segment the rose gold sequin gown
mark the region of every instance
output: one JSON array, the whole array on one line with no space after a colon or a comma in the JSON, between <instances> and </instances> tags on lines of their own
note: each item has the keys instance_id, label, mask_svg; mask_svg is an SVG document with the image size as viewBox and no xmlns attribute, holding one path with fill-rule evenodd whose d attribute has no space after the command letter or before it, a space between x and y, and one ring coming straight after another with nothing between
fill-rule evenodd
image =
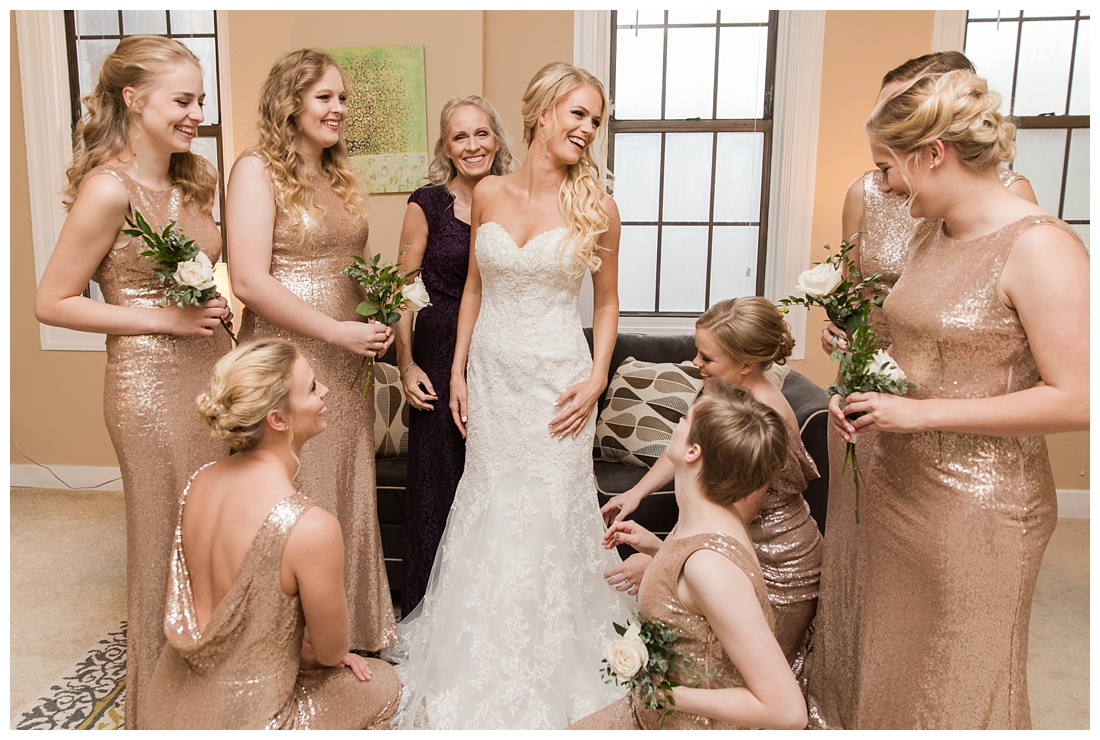
<instances>
[{"instance_id":1,"label":"rose gold sequin gown","mask_svg":"<svg viewBox=\"0 0 1100 740\"><path fill-rule=\"evenodd\" d=\"M317 378L331 389L326 400L328 426L325 434L303 449L296 486L337 517L342 526L345 550L345 580L351 624L351 647L375 652L396 642L396 626L382 552L375 483L374 403L372 391L362 398L362 386L354 381L363 358L341 348L280 329L246 307L243 312L240 341L276 337L291 342L310 364ZM354 254L362 256L369 229L366 219L357 220L348 214L339 195L317 181L316 200L324 214L300 241L291 232L291 220L283 209L277 206L272 250L271 275L310 306L339 321L361 320L355 309L364 297L355 279L342 273ZM241 156L257 156L252 149Z\"/></svg>"},{"instance_id":2,"label":"rose gold sequin gown","mask_svg":"<svg viewBox=\"0 0 1100 740\"><path fill-rule=\"evenodd\" d=\"M765 494L759 513L748 527L765 581L776 622L776 637L797 677L802 675L804 662L803 641L815 616L823 546L821 534L802 494L809 481L819 477L815 464L803 445L797 429L788 425L788 453L784 466Z\"/></svg>"},{"instance_id":3,"label":"rose gold sequin gown","mask_svg":"<svg viewBox=\"0 0 1100 740\"><path fill-rule=\"evenodd\" d=\"M689 610L679 601L677 583L685 562L695 551L706 549L720 553L739 567L753 584L757 599L770 627L776 627L763 574L754 553L732 537L723 533L709 533L667 540L658 552L644 574L639 591L638 610L648 620L660 619L665 625L677 628L679 632L674 648L683 656L694 654L698 666L686 675L681 671L670 671L669 677L683 685L692 685L708 689L720 689L744 686L744 680L718 640L705 617ZM571 725L569 729L656 729L660 714L641 705L631 694ZM737 729L728 723L688 713L675 712L665 718L662 729ZM711 670L718 674L709 679L701 676ZM699 683L692 681L697 670Z\"/></svg>"},{"instance_id":4,"label":"rose gold sequin gown","mask_svg":"<svg viewBox=\"0 0 1100 740\"><path fill-rule=\"evenodd\" d=\"M809 678L808 705L811 725L825 728L850 727L855 711L861 666L858 657L863 617L866 520L861 525L855 522L855 490L851 471L842 473L846 445L830 423L828 433L830 459L829 506L818 606L811 656L807 660ZM876 293L886 297L900 277L912 254L913 239L924 220L910 217L905 197L881 192L882 172L876 169L866 172L863 178L863 214L859 229L864 232L859 245L861 269L866 276L881 274ZM870 432L856 436L857 458L861 466L877 443L878 433ZM885 349L890 346L889 329L875 312L872 316L872 326L879 336L878 347ZM864 476L861 480L861 512L876 481ZM998 169L999 178L1006 187L1018 179L1026 179L1016 171Z\"/></svg>"},{"instance_id":5,"label":"rose gold sequin gown","mask_svg":"<svg viewBox=\"0 0 1100 740\"><path fill-rule=\"evenodd\" d=\"M1027 643L1031 601L1042 555L1057 518L1056 496L1044 438L929 432L909 434L878 433L875 445L860 449L862 470L869 485L861 503L862 521L861 627L849 649L852 663L827 665L841 671L821 676L823 686L850 680L849 704L815 706L820 724L858 728L1029 728L1030 718L1026 680ZM967 242L948 238L937 223L919 232L912 258L884 306L883 317L893 338L892 356L917 385L912 398L983 398L1024 390L1041 382L1027 337L1016 313L1002 304L996 292L1001 269L1018 235L1039 223L1053 223L1075 235L1071 228L1051 216L1032 217L1010 223L993 233ZM834 619L842 617L845 604L825 603Z\"/></svg>"},{"instance_id":6,"label":"rose gold sequin gown","mask_svg":"<svg viewBox=\"0 0 1100 740\"><path fill-rule=\"evenodd\" d=\"M199 630L179 524L176 528L166 612L163 624L168 640L157 662L147 702L146 726L155 729L385 729L397 710L401 689L394 668L381 660L368 659L373 678L362 683L345 667L299 670L305 620L299 595L287 595L281 584L282 555L288 539L300 516L316 503L298 492L278 502L259 529L240 566L235 583L214 610L204 628ZM179 502L180 520L187 492L186 488Z\"/></svg>"},{"instance_id":7,"label":"rose gold sequin gown","mask_svg":"<svg viewBox=\"0 0 1100 740\"><path fill-rule=\"evenodd\" d=\"M178 494L195 468L229 453L225 445L215 442L198 415L195 400L209 379L216 361L232 347L228 334L218 328L211 337L188 337L163 334L106 336L107 359L104 382L104 417L119 463L125 495L127 538L127 680L125 702L125 723L128 728L141 728L143 699L164 640L162 619ZM90 170L86 178L107 172L127 189L131 209L139 212L158 232L174 220L179 231L196 242L213 263L220 258L222 238L209 210L184 202L178 187L159 192L140 185L117 166L106 165ZM93 274L107 304L148 308L160 306L164 287L154 273L155 262L139 254L147 248L142 240L120 234Z\"/></svg>"}]
</instances>

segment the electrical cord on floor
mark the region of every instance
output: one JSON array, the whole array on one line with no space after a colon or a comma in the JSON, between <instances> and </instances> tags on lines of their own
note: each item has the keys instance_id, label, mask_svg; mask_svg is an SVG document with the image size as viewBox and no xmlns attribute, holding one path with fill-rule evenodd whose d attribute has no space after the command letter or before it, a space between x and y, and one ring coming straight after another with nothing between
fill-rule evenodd
<instances>
[{"instance_id":1,"label":"electrical cord on floor","mask_svg":"<svg viewBox=\"0 0 1100 740\"><path fill-rule=\"evenodd\" d=\"M50 474L67 488L71 490L91 490L96 489L113 482L121 480L121 476L108 480L93 486L76 487L69 484L61 478L48 466L37 462L23 451L16 442L13 437L9 437L11 442L23 457L29 460L35 465L47 470Z\"/></svg>"}]
</instances>

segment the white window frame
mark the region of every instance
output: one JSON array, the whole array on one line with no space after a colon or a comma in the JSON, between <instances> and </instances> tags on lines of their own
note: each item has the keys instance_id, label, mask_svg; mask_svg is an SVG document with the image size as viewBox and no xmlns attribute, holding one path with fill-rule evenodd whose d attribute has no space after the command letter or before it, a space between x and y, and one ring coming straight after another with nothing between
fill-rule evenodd
<instances>
[{"instance_id":1,"label":"white window frame","mask_svg":"<svg viewBox=\"0 0 1100 740\"><path fill-rule=\"evenodd\" d=\"M27 155L31 218L36 286L40 281L58 239L66 215L61 202L61 193L66 185L65 172L72 159L71 109L69 101L68 58L63 10L16 11L16 19ZM42 350L105 351L105 335L40 324L40 342ZM217 16L219 59L219 82L223 89L229 90L229 62L226 39L228 20L226 11L215 11ZM223 154L227 162L232 161L232 136L230 116L222 115Z\"/></svg>"},{"instance_id":2,"label":"white window frame","mask_svg":"<svg viewBox=\"0 0 1100 740\"><path fill-rule=\"evenodd\" d=\"M809 267L810 258L825 16L825 11L780 11L779 16L776 60L772 166L765 275L765 296L775 302L791 293L800 273ZM611 11L586 11L574 11L574 64L589 70L608 86L610 73ZM619 331L655 334L680 334L693 332L695 320L689 317L627 317L619 319ZM796 341L792 359L805 359L806 310L796 307L786 316ZM586 293L582 298L582 313L587 323L591 323L591 290L586 280Z\"/></svg>"}]
</instances>

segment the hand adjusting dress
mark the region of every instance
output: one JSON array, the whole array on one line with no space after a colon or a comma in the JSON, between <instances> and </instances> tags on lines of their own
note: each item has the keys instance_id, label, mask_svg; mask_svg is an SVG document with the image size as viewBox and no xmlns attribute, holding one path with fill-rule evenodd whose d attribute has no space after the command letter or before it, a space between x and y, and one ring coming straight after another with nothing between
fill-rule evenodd
<instances>
[{"instance_id":1,"label":"hand adjusting dress","mask_svg":"<svg viewBox=\"0 0 1100 740\"><path fill-rule=\"evenodd\" d=\"M698 550L707 549L720 553L739 567L752 582L758 602L773 632L775 623L764 578L754 552L725 533L707 533L666 541L645 572L639 590L639 612L648 620L660 619L665 625L677 628L679 632L674 647L681 655L690 656L698 665L686 674L682 670L670 671L669 677L682 685L710 689L741 687L745 685L741 675L724 650L705 617L687 609L679 599L677 587L679 576L688 557ZM630 694L575 724L569 729L657 729L660 712L645 707ZM675 712L664 719L663 729L737 729L728 723L684 712ZM702 675L712 671L716 674L709 680Z\"/></svg>"},{"instance_id":2,"label":"hand adjusting dress","mask_svg":"<svg viewBox=\"0 0 1100 740\"><path fill-rule=\"evenodd\" d=\"M539 234L521 248L501 225L488 221L477 230L476 254L482 278L482 296L467 363L469 417L465 467L422 603L400 626L409 661L397 666L409 702L403 704L398 725L450 729L560 729L616 699L623 691L602 682L600 647L616 637L611 622L626 623L633 602L607 586L601 574L619 563L618 556L600 546L604 530L596 496L591 451L595 414L576 439L556 440L547 425L562 410L551 405L566 388L590 377L592 359L581 328L578 301L581 280L570 271L575 241L563 227Z\"/></svg>"},{"instance_id":3,"label":"hand adjusting dress","mask_svg":"<svg viewBox=\"0 0 1100 740\"><path fill-rule=\"evenodd\" d=\"M354 381L363 358L342 348L280 329L245 307L239 339L243 341L274 337L291 342L310 364L317 378L331 389L326 401L328 425L325 434L303 449L297 481L303 492L336 516L341 525L345 549L345 581L351 625L351 648L373 652L396 642L396 627L383 556L377 509L374 428L374 393L362 397L362 387ZM354 254L362 255L370 231L366 219L353 219L344 208L341 198L318 178L314 179L316 201L324 215L299 240L290 229L291 219L283 208L277 206L270 271L272 276L305 302L338 321L361 321L356 309L364 294L353 278L342 273ZM240 156L259 155L250 149Z\"/></svg>"},{"instance_id":4,"label":"hand adjusting dress","mask_svg":"<svg viewBox=\"0 0 1100 740\"><path fill-rule=\"evenodd\" d=\"M180 528L177 522L166 611L162 625L169 638L157 663L148 697L147 726L156 729L386 729L398 707L401 688L393 668L383 661L369 658L372 680L361 683L347 667L299 670L305 620L299 595L288 595L281 586L281 565L285 545L300 516L316 503L298 492L276 504L257 533L240 566L236 582L215 609L205 627L199 630ZM180 523L189 483L178 503Z\"/></svg>"},{"instance_id":5,"label":"hand adjusting dress","mask_svg":"<svg viewBox=\"0 0 1100 740\"><path fill-rule=\"evenodd\" d=\"M131 729L144 728L142 705L164 638L162 619L179 491L184 488L192 472L204 463L226 456L229 448L213 439L197 413L195 399L208 381L217 360L232 347L228 336L219 326L212 336L179 336L167 334L107 335L103 406L105 420L119 463L125 495L127 546L127 674L124 724ZM222 238L210 211L184 201L178 186L160 192L139 184L117 166L107 165L92 169L85 179L105 172L116 178L127 190L131 209L139 212L158 232L174 220L178 230L194 241L213 263L221 257ZM153 272L156 263L140 254L147 249L143 239L120 234L93 274L107 304L148 308L160 306L165 287Z\"/></svg>"}]
</instances>

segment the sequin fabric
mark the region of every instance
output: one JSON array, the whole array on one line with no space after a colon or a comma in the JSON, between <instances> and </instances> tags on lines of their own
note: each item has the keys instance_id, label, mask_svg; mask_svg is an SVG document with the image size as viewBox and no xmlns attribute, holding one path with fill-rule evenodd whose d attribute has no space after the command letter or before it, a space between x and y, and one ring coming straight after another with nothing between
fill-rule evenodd
<instances>
[{"instance_id":1,"label":"sequin fabric","mask_svg":"<svg viewBox=\"0 0 1100 740\"><path fill-rule=\"evenodd\" d=\"M723 533L707 533L676 539L668 538L645 572L639 591L639 612L648 620L660 619L664 624L678 629L678 637L674 646L678 653L689 657L698 664L688 675L679 670L670 671L669 677L683 685L691 685L707 689L721 689L745 686L744 680L718 640L705 617L689 610L678 598L677 583L684 564L690 555L702 549L712 550L729 559L745 573L752 583L759 603L770 626L776 629L763 574L754 554L731 536ZM660 714L644 707L630 695L573 724L570 729L656 729ZM728 723L684 712L675 712L665 718L662 729L738 729ZM716 674L709 679L704 676L708 671Z\"/></svg>"},{"instance_id":2,"label":"sequin fabric","mask_svg":"<svg viewBox=\"0 0 1100 740\"><path fill-rule=\"evenodd\" d=\"M814 725L853 728L1030 728L1026 675L1027 646L1031 601L1042 556L1057 518L1056 496L1044 437L1000 437L942 432L877 435L875 445L859 448L863 480L860 582L837 595L857 598L856 609L823 589L818 612L829 615L815 636L831 648L836 624L858 618L860 628L841 634L850 641L819 668L816 654L811 679L811 718ZM1033 387L1041 380L1018 315L1002 304L996 292L1001 269L1018 235L1039 224L1052 223L1073 234L1072 229L1050 216L1024 218L975 240L957 241L935 227L914 245L913 257L884 305L883 318L894 339L892 355L916 385L912 398L984 398ZM832 538L834 510L831 505L828 538Z\"/></svg>"},{"instance_id":3,"label":"sequin fabric","mask_svg":"<svg viewBox=\"0 0 1100 740\"><path fill-rule=\"evenodd\" d=\"M759 513L749 526L750 533L777 623L776 633L780 646L798 676L802 674L804 659L802 652L803 642L815 614L823 546L821 534L802 494L809 481L820 477L815 464L803 445L797 429L787 425L788 453L784 466L765 494Z\"/></svg>"},{"instance_id":4,"label":"sequin fabric","mask_svg":"<svg viewBox=\"0 0 1100 740\"><path fill-rule=\"evenodd\" d=\"M103 406L105 422L119 462L125 496L127 543L127 648L126 725L132 728L143 728L143 699L164 639L162 619L178 494L193 469L228 453L227 447L212 440L196 409L195 400L211 376L215 362L230 349L231 340L220 328L210 337L188 337L163 334L107 335ZM107 173L126 187L132 209L140 212L154 229L161 230L171 221L215 263L221 255L222 239L210 211L185 202L178 188L160 191L143 187L115 165L95 167L86 177ZM153 271L157 264L140 254L146 247L143 240L120 234L93 274L108 305L149 308L160 307L164 288Z\"/></svg>"},{"instance_id":5,"label":"sequin fabric","mask_svg":"<svg viewBox=\"0 0 1100 740\"><path fill-rule=\"evenodd\" d=\"M316 503L298 492L275 505L258 531L239 568L236 582L212 613L203 630L198 625L180 527L189 484L180 497L164 622L167 643L156 665L148 700L147 727L154 729L345 729L384 728L397 710L401 689L392 665L369 658L372 679L361 683L346 666L299 671L305 620L299 596L286 594L280 582L283 551L297 520Z\"/></svg>"},{"instance_id":6,"label":"sequin fabric","mask_svg":"<svg viewBox=\"0 0 1100 740\"><path fill-rule=\"evenodd\" d=\"M345 581L351 625L351 647L372 652L396 643L396 626L383 558L376 495L373 390L362 396L362 386L354 381L363 358L347 350L280 329L246 307L243 313L240 341L274 337L291 342L310 364L318 380L328 387L326 432L303 449L296 484L306 494L336 516L341 524L345 548ZM365 219L355 219L345 210L341 198L318 177L315 196L324 217L310 223L303 241L291 232L291 220L286 211L277 206L272 248L271 275L310 306L339 321L361 320L355 309L364 297L355 280L341 271L352 262L352 255L363 256L370 229ZM248 150L241 156L256 156L254 150Z\"/></svg>"}]
</instances>

